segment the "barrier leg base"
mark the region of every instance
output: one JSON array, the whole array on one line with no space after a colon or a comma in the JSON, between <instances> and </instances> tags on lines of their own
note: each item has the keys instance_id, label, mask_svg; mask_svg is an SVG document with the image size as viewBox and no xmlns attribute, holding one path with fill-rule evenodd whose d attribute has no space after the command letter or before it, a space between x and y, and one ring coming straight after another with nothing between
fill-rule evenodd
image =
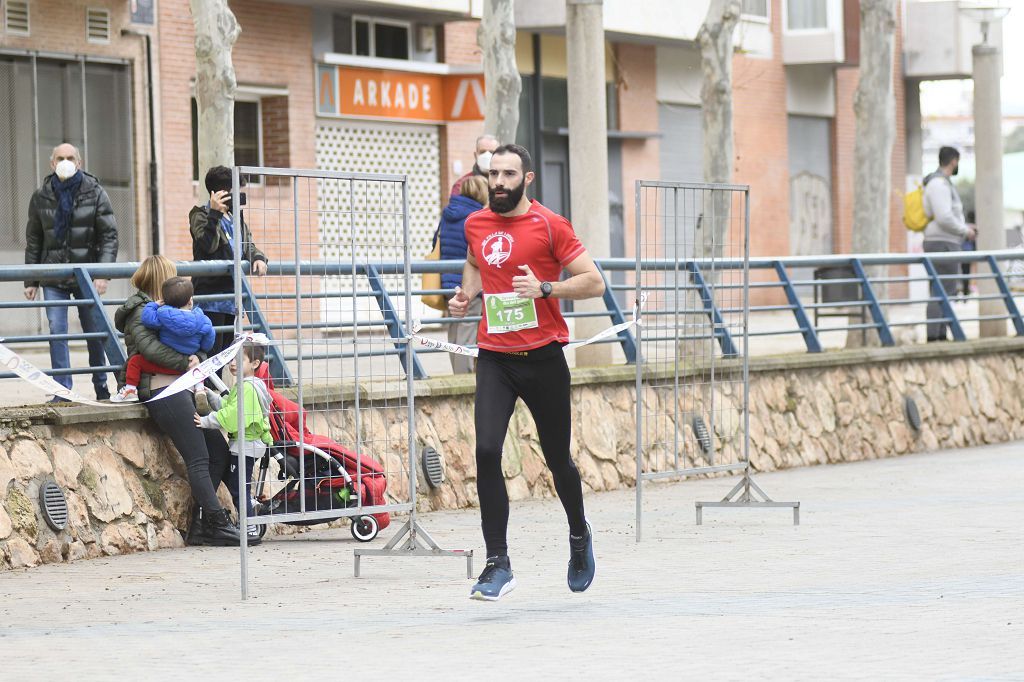
<instances>
[{"instance_id":1,"label":"barrier leg base","mask_svg":"<svg viewBox=\"0 0 1024 682\"><path fill-rule=\"evenodd\" d=\"M448 556L467 559L467 578L473 579L473 550L443 550L425 530L414 517L404 523L393 538L382 549L354 549L354 577L360 577L361 557L366 556Z\"/></svg>"},{"instance_id":2,"label":"barrier leg base","mask_svg":"<svg viewBox=\"0 0 1024 682\"><path fill-rule=\"evenodd\" d=\"M721 501L695 501L696 515L696 525L702 525L703 509L707 507L758 508L791 508L793 512L793 525L799 525L800 521L799 513L800 509L800 502L781 502L772 500L753 480L749 473L745 472L742 478L726 496Z\"/></svg>"}]
</instances>

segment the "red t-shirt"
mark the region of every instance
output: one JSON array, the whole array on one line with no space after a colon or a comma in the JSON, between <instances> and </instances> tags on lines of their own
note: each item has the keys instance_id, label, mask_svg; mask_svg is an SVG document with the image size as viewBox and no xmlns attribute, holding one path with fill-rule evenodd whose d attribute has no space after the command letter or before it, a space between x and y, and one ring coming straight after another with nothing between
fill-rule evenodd
<instances>
[{"instance_id":1,"label":"red t-shirt","mask_svg":"<svg viewBox=\"0 0 1024 682\"><path fill-rule=\"evenodd\" d=\"M536 201L532 201L527 213L514 217L504 217L486 208L472 214L465 220L465 233L469 250L476 260L481 276L484 295L513 292L512 277L524 274L519 265L528 265L539 281L557 282L564 267L586 251L568 220L548 209ZM558 300L553 298L535 298L538 327L495 334L488 333L486 315L480 322L477 340L479 348L496 351L526 351L555 342L568 343L569 337L567 325L560 312Z\"/></svg>"}]
</instances>

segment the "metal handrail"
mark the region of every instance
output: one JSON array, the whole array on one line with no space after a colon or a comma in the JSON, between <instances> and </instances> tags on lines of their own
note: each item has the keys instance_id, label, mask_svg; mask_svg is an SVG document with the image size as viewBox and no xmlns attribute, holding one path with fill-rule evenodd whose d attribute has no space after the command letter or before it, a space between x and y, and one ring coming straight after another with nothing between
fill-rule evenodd
<instances>
[{"instance_id":1,"label":"metal handrail","mask_svg":"<svg viewBox=\"0 0 1024 682\"><path fill-rule=\"evenodd\" d=\"M749 332L756 337L803 334L808 352L822 352L817 333L844 331L877 331L884 345L894 344L889 328L941 321L950 324L957 342L965 339L959 322L1002 319L1011 321L1017 334L1024 336L1024 322L1001 264L1013 260L1024 260L1024 249L916 254L870 254L775 257L751 257L748 268L776 273L776 281L749 282L750 289L783 289L789 303L751 306L752 312L794 312L797 328ZM109 354L115 347L124 355L105 306L123 303L124 299L102 300L91 285L93 279L128 279L138 270L139 262L71 265L0 265L0 282L79 280L85 298L68 301L0 301L0 309L23 309L91 305L100 307L107 332L9 337L1 340L12 345L34 342L104 338ZM357 263L280 261L269 265L268 276L294 276L298 267L303 276L351 276L354 268L357 274L375 278L378 290L334 293L311 292L301 297L307 299L352 295L377 299L384 319L331 323L304 323L304 328L344 330L358 326L388 329L396 325L407 328L407 323L391 305L390 300L406 292L384 286L383 276L403 273L403 262L363 262ZM703 336L686 335L686 339L728 341L732 355L731 339L714 320L737 311L734 307L719 307L715 294L743 287L740 283L704 283L708 274L743 270L743 260L733 258L702 258L686 260L650 259L640 263L644 272L672 270L685 278L681 282L654 286L652 290L684 290L693 292L710 291L710 300L684 313L708 317L709 331ZM1003 300L1007 314L958 318L942 287L944 280L961 279L963 275L939 275L934 264L951 262L988 264L990 272L968 275L972 279L995 279L999 293L971 296L975 300ZM915 322L887 320L884 311L886 307L938 301L943 307L942 317ZM286 324L268 322L260 311L259 301L288 299L289 293L252 294L246 327L270 334L290 327ZM873 285L930 281L930 296L916 300L907 298L889 299L875 297ZM858 299L835 302L803 302L797 292L832 285L855 285L861 293ZM614 323L625 319L616 297L634 285L608 283L604 312L565 312L567 319L609 316ZM864 310L862 322L819 328L808 317L808 312L831 309L840 310ZM232 276L232 261L177 262L177 273L188 276ZM789 279L789 270L846 266L854 274L836 279ZM461 260L412 261L411 273L461 273L465 262ZM927 273L921 277L868 275L868 267L924 264ZM607 258L595 260L604 273L636 273L636 260L627 258ZM635 361L635 339L628 330L602 342L621 343L628 363ZM278 372L286 381L289 376L287 363L294 360L277 351ZM45 370L49 375L87 374L104 368ZM435 316L422 319L423 324L442 325L464 322L451 318ZM404 341L396 337L394 348L378 352L382 355L404 356ZM454 294L453 289L413 289L411 295ZM196 295L197 302L231 299L233 294ZM411 370L418 379L427 375L417 360ZM645 312L655 318L675 311L651 309ZM340 353L322 353L323 358L348 357ZM441 351L431 349L415 349L413 355ZM0 373L0 378L13 378L12 373ZM244 298L248 299L249 287L244 284Z\"/></svg>"}]
</instances>

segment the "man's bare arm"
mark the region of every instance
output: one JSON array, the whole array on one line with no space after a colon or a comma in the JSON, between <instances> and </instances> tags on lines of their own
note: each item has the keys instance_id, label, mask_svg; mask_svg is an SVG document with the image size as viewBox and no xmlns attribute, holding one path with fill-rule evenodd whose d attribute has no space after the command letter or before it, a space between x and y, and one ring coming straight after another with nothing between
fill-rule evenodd
<instances>
[{"instance_id":1,"label":"man's bare arm","mask_svg":"<svg viewBox=\"0 0 1024 682\"><path fill-rule=\"evenodd\" d=\"M471 300L479 294L482 289L482 281L480 271L476 260L472 253L467 252L466 263L464 268L461 288L467 298Z\"/></svg>"},{"instance_id":2,"label":"man's bare arm","mask_svg":"<svg viewBox=\"0 0 1024 682\"><path fill-rule=\"evenodd\" d=\"M564 267L572 276L564 281L552 282L552 297L573 300L578 300L598 297L603 295L605 291L605 282L592 258L585 252Z\"/></svg>"},{"instance_id":3,"label":"man's bare arm","mask_svg":"<svg viewBox=\"0 0 1024 682\"><path fill-rule=\"evenodd\" d=\"M603 296L605 289L605 282L596 265L588 253L584 252L564 267L572 276L564 281L550 282L552 289L550 297L571 300L580 300ZM521 298L542 298L539 280L528 266L519 266L524 274L513 277L513 289Z\"/></svg>"},{"instance_id":4,"label":"man's bare arm","mask_svg":"<svg viewBox=\"0 0 1024 682\"><path fill-rule=\"evenodd\" d=\"M449 312L452 317L465 317L469 304L480 292L482 288L482 281L477 262L471 253L467 253L466 263L464 267L461 287L456 287L456 294L448 301Z\"/></svg>"}]
</instances>

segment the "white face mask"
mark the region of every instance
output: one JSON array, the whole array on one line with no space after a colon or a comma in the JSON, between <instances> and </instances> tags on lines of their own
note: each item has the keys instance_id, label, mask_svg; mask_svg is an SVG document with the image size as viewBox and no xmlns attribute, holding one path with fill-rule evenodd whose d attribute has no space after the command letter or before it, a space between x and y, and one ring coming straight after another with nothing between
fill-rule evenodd
<instances>
[{"instance_id":1,"label":"white face mask","mask_svg":"<svg viewBox=\"0 0 1024 682\"><path fill-rule=\"evenodd\" d=\"M492 156L492 152L488 151L479 154L476 159L476 163L479 169L483 171L489 171L490 167L490 163Z\"/></svg>"},{"instance_id":2,"label":"white face mask","mask_svg":"<svg viewBox=\"0 0 1024 682\"><path fill-rule=\"evenodd\" d=\"M76 173L78 169L75 163L71 160L65 159L58 163L55 168L55 173L61 181L65 181Z\"/></svg>"}]
</instances>

